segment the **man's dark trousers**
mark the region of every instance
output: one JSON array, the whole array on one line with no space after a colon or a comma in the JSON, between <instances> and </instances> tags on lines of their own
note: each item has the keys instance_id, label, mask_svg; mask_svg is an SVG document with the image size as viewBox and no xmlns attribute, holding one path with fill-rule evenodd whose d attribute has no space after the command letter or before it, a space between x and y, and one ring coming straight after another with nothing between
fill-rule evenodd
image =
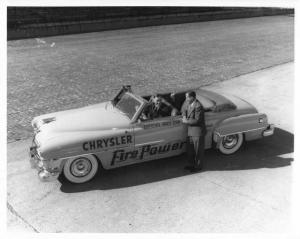
<instances>
[{"instance_id":1,"label":"man's dark trousers","mask_svg":"<svg viewBox=\"0 0 300 239\"><path fill-rule=\"evenodd\" d=\"M187 153L190 164L194 166L197 169L201 169L203 166L204 151L204 147L205 137L203 136L188 136L187 139Z\"/></svg>"}]
</instances>

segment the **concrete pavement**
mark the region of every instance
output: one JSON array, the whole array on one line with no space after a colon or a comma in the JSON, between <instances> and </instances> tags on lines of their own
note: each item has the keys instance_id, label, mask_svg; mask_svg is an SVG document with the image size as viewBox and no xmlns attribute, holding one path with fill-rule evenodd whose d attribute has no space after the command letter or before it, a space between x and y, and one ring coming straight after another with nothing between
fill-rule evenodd
<instances>
[{"instance_id":1,"label":"concrete pavement","mask_svg":"<svg viewBox=\"0 0 300 239\"><path fill-rule=\"evenodd\" d=\"M205 171L193 175L184 171L185 159L181 157L170 158L117 169L98 174L95 180L83 185L72 185L61 179L57 182L41 183L38 179L35 171L30 169L27 152L31 140L25 140L8 144L7 186L8 190L8 213L16 216L24 225L24 229L43 232L204 232L219 233L268 232L273 233L288 232L290 228L290 214L293 150L293 77L294 63L288 63L237 77L231 80L210 85L208 89L235 94L254 104L261 111L268 114L270 122L277 124L275 135L264 139L247 143L239 152L231 156L223 156L213 150L206 151ZM11 231L15 228L14 220L10 220L8 226Z\"/></svg>"}]
</instances>

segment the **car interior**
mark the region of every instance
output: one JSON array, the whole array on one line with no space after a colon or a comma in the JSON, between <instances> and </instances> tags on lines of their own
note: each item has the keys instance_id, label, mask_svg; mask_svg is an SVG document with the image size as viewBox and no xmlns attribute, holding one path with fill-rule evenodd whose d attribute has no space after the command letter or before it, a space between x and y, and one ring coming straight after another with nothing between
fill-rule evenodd
<instances>
[{"instance_id":1,"label":"car interior","mask_svg":"<svg viewBox=\"0 0 300 239\"><path fill-rule=\"evenodd\" d=\"M186 92L184 91L185 92L173 93L167 93L159 94L163 99L174 106L177 110L176 114L174 115L173 113L174 111L167 116L165 117L170 117L172 114L172 116L181 115L181 110L182 106L185 101L185 96ZM143 98L149 102L151 102L151 97L152 99L153 95L150 95L146 96L142 96ZM146 118L145 115L143 120L149 120L149 117L148 119L144 119Z\"/></svg>"},{"instance_id":2,"label":"car interior","mask_svg":"<svg viewBox=\"0 0 300 239\"><path fill-rule=\"evenodd\" d=\"M203 89L201 94L197 94L197 98L201 103L203 105L205 113L206 112L219 112L223 111L234 110L236 109L236 105L234 105L231 101L227 99L223 96L216 94L212 92L209 92L210 95L214 94L214 97L212 97L208 96L206 91L204 90ZM159 94L162 98L176 108L177 111L175 115L180 115L182 106L185 101L185 96L187 92L188 91L181 91L183 92L159 93ZM120 91L117 95L112 101L115 105L116 104L124 92L132 92L131 87L130 85L124 85ZM142 96L142 98L149 102L149 105L153 104L153 96L155 99L156 94L152 95ZM173 111L170 115L164 117L174 116Z\"/></svg>"},{"instance_id":3,"label":"car interior","mask_svg":"<svg viewBox=\"0 0 300 239\"><path fill-rule=\"evenodd\" d=\"M185 100L185 96L186 92L182 92L178 93L168 93L160 94L160 96L170 103L180 112L182 106ZM153 95L148 95L150 96L143 96L143 98L147 100L149 103L149 101L152 96ZM173 97L171 96L172 94L173 96Z\"/></svg>"}]
</instances>

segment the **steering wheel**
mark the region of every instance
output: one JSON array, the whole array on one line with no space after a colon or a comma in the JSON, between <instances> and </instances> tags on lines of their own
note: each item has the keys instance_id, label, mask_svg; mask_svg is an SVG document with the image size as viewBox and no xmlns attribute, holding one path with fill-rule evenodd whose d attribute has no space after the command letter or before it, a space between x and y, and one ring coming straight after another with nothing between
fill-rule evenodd
<instances>
[{"instance_id":1,"label":"steering wheel","mask_svg":"<svg viewBox=\"0 0 300 239\"><path fill-rule=\"evenodd\" d=\"M171 112L171 116L175 116L180 115L180 112L178 111L179 110L174 107Z\"/></svg>"},{"instance_id":2,"label":"steering wheel","mask_svg":"<svg viewBox=\"0 0 300 239\"><path fill-rule=\"evenodd\" d=\"M154 98L157 96L153 95L152 95L149 100L148 103L151 104L149 103L154 103Z\"/></svg>"}]
</instances>

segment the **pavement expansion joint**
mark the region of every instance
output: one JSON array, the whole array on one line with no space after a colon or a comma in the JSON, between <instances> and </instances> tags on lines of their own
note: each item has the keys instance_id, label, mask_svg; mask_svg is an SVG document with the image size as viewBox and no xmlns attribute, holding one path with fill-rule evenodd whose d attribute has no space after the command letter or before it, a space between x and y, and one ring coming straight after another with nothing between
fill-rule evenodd
<instances>
[{"instance_id":1,"label":"pavement expansion joint","mask_svg":"<svg viewBox=\"0 0 300 239\"><path fill-rule=\"evenodd\" d=\"M38 233L40 232L25 219L17 212L9 202L7 202L7 207L10 212L21 220L27 225L34 230L34 232Z\"/></svg>"}]
</instances>

